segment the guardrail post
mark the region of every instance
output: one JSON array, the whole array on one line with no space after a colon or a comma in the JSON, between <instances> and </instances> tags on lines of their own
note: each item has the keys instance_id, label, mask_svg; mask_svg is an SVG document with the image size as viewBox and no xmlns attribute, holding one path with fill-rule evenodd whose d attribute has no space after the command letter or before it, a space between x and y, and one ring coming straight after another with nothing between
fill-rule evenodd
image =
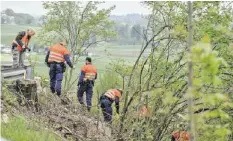
<instances>
[{"instance_id":1,"label":"guardrail post","mask_svg":"<svg viewBox=\"0 0 233 141\"><path fill-rule=\"evenodd\" d=\"M26 68L26 74L25 79L33 79L33 68L29 66L29 67Z\"/></svg>"}]
</instances>

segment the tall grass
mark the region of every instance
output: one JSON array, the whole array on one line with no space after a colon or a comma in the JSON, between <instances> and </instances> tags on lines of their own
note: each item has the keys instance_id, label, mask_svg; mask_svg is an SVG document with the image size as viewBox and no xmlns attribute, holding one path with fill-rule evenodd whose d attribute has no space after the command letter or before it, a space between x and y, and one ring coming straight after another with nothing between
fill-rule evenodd
<instances>
[{"instance_id":1,"label":"tall grass","mask_svg":"<svg viewBox=\"0 0 233 141\"><path fill-rule=\"evenodd\" d=\"M45 129L45 128L35 124L35 123L27 121L22 117L15 117L8 122L6 123L1 123L1 136L9 140L14 141L61 141L61 138L56 135L47 129Z\"/></svg>"}]
</instances>

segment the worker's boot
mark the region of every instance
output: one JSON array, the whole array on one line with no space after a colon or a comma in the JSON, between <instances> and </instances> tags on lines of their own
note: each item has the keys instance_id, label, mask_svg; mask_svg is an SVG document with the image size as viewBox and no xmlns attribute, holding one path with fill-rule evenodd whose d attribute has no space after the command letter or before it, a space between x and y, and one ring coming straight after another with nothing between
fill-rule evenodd
<instances>
[{"instance_id":1,"label":"worker's boot","mask_svg":"<svg viewBox=\"0 0 233 141\"><path fill-rule=\"evenodd\" d=\"M61 97L59 96L61 96L61 92L57 92L57 96Z\"/></svg>"},{"instance_id":2,"label":"worker's boot","mask_svg":"<svg viewBox=\"0 0 233 141\"><path fill-rule=\"evenodd\" d=\"M50 88L51 93L54 94L55 93L55 89L54 88Z\"/></svg>"},{"instance_id":3,"label":"worker's boot","mask_svg":"<svg viewBox=\"0 0 233 141\"><path fill-rule=\"evenodd\" d=\"M90 112L91 108L89 107L87 107L87 111Z\"/></svg>"}]
</instances>

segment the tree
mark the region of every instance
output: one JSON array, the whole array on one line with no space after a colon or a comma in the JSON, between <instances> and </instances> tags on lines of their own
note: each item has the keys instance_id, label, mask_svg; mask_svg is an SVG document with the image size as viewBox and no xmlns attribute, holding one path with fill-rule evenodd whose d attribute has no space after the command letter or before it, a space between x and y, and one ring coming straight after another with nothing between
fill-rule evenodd
<instances>
[{"instance_id":1,"label":"tree","mask_svg":"<svg viewBox=\"0 0 233 141\"><path fill-rule=\"evenodd\" d=\"M117 36L118 40L117 38L119 44L121 45L121 44L125 45L123 44L128 44L129 38L129 25L127 24L118 24L120 25L116 25L116 29L115 29L117 33L118 37Z\"/></svg>"},{"instance_id":2,"label":"tree","mask_svg":"<svg viewBox=\"0 0 233 141\"><path fill-rule=\"evenodd\" d=\"M193 66L192 59L189 59L188 64L188 103L189 119L189 125L191 129L190 128L191 141L195 141L196 140L195 131L195 123L193 117L193 109L192 111L193 105ZM193 12L192 2L188 2L188 53L190 57L192 54L191 50L192 48L193 33L192 29L193 30L192 16Z\"/></svg>"},{"instance_id":3,"label":"tree","mask_svg":"<svg viewBox=\"0 0 233 141\"><path fill-rule=\"evenodd\" d=\"M43 4L44 8L48 11L44 18L44 22L43 29L40 35L41 39L46 41L48 45L50 45L60 39L65 39L68 43L69 50L70 48L72 61L75 66L81 54L94 44L104 41L108 38L115 35L113 31L109 30L114 23L108 20L110 12L114 9L114 6L106 9L102 9L98 10L96 6L102 2L92 2L70 1L67 2L44 2ZM71 83L73 72L72 68L65 76L65 87L67 91L75 83ZM93 36L97 36L95 42L88 42Z\"/></svg>"},{"instance_id":4,"label":"tree","mask_svg":"<svg viewBox=\"0 0 233 141\"><path fill-rule=\"evenodd\" d=\"M27 24L25 25L32 24L33 23L35 19L33 19L35 18L28 14L19 13L15 13L14 19L15 17L15 23L18 24Z\"/></svg>"},{"instance_id":5,"label":"tree","mask_svg":"<svg viewBox=\"0 0 233 141\"><path fill-rule=\"evenodd\" d=\"M15 16L15 14L13 10L8 8L8 9L5 10L5 14L9 16Z\"/></svg>"},{"instance_id":6,"label":"tree","mask_svg":"<svg viewBox=\"0 0 233 141\"><path fill-rule=\"evenodd\" d=\"M142 40L141 39L142 32L142 28L141 28L140 24L138 24L134 25L131 29L131 38L133 38L137 40L138 41Z\"/></svg>"}]
</instances>

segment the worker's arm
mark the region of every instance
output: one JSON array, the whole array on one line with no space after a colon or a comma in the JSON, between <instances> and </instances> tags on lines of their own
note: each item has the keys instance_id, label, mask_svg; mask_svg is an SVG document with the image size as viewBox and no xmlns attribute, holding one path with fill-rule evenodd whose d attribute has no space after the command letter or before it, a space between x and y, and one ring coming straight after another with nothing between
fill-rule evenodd
<instances>
[{"instance_id":1,"label":"worker's arm","mask_svg":"<svg viewBox=\"0 0 233 141\"><path fill-rule=\"evenodd\" d=\"M100 99L100 100L104 98L104 94L107 92L105 90L105 92L101 94Z\"/></svg>"},{"instance_id":2,"label":"worker's arm","mask_svg":"<svg viewBox=\"0 0 233 141\"><path fill-rule=\"evenodd\" d=\"M97 74L96 72L95 79L97 79Z\"/></svg>"},{"instance_id":3,"label":"worker's arm","mask_svg":"<svg viewBox=\"0 0 233 141\"><path fill-rule=\"evenodd\" d=\"M73 64L71 63L70 56L67 54L64 55L65 60L70 67L71 68L73 68Z\"/></svg>"},{"instance_id":4,"label":"worker's arm","mask_svg":"<svg viewBox=\"0 0 233 141\"><path fill-rule=\"evenodd\" d=\"M20 32L19 33L16 38L17 39L15 39L18 44L22 47L24 45L22 41L21 41L24 36L25 36L26 32L24 31Z\"/></svg>"},{"instance_id":5,"label":"worker's arm","mask_svg":"<svg viewBox=\"0 0 233 141\"><path fill-rule=\"evenodd\" d=\"M171 141L175 141L176 140L174 136L172 136L171 139Z\"/></svg>"},{"instance_id":6,"label":"worker's arm","mask_svg":"<svg viewBox=\"0 0 233 141\"><path fill-rule=\"evenodd\" d=\"M46 57L45 58L45 62L48 63L48 59L49 57L50 51L48 51Z\"/></svg>"},{"instance_id":7,"label":"worker's arm","mask_svg":"<svg viewBox=\"0 0 233 141\"><path fill-rule=\"evenodd\" d=\"M116 97L115 101L116 111L119 115L119 97Z\"/></svg>"},{"instance_id":8,"label":"worker's arm","mask_svg":"<svg viewBox=\"0 0 233 141\"><path fill-rule=\"evenodd\" d=\"M31 38L31 36L28 36L28 41L25 46L28 47L29 42Z\"/></svg>"},{"instance_id":9,"label":"worker's arm","mask_svg":"<svg viewBox=\"0 0 233 141\"><path fill-rule=\"evenodd\" d=\"M85 72L83 71L81 71L79 78L78 85L80 85L82 83L85 76Z\"/></svg>"}]
</instances>

